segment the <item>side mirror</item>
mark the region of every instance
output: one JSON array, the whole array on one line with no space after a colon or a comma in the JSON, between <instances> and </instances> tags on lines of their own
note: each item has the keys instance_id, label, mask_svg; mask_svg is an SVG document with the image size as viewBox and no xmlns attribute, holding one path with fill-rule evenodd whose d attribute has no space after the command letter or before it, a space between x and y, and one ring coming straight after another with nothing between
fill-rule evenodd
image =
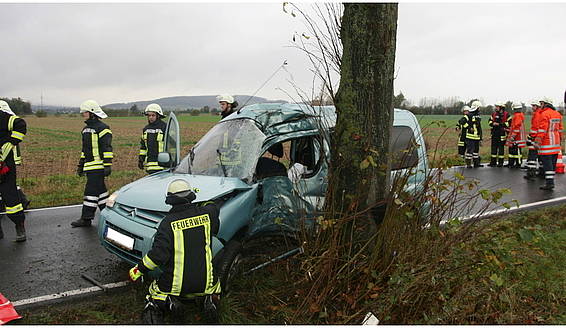
<instances>
[{"instance_id":1,"label":"side mirror","mask_svg":"<svg viewBox=\"0 0 566 328\"><path fill-rule=\"evenodd\" d=\"M159 165L165 168L167 168L171 167L171 158L169 153L165 152L162 152L158 154L157 161Z\"/></svg>"}]
</instances>

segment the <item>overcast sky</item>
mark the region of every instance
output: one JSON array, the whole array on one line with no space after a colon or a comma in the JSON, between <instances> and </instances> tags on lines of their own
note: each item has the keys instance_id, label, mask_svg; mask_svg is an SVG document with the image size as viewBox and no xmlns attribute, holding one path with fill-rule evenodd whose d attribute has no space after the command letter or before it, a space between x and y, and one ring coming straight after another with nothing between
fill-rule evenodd
<instances>
[{"instance_id":1,"label":"overcast sky","mask_svg":"<svg viewBox=\"0 0 566 328\"><path fill-rule=\"evenodd\" d=\"M236 3L104 4L98 3L64 4L16 4L0 3L0 97L21 97L38 105L43 92L43 104L77 106L84 100L92 98L102 103L125 102L181 95L252 94L287 59L287 72L281 71L256 95L268 98L290 100L286 92L296 97L289 80L293 79L300 88L308 90L312 80L309 62L303 53L291 47L293 33L305 30L300 20L283 12L281 3ZM566 85L566 3L511 3L495 4L435 3L400 3L399 8L395 91L401 91L415 104L423 97L442 98L456 96L465 101L477 97L491 103L497 100L528 101L533 97L548 96L561 103Z\"/></svg>"}]
</instances>

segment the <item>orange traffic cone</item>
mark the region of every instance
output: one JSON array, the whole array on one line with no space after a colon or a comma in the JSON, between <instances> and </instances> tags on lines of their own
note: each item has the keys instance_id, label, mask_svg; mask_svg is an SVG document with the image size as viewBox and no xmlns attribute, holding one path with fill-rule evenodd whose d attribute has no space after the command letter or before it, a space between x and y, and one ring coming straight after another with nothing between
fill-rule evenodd
<instances>
[{"instance_id":1,"label":"orange traffic cone","mask_svg":"<svg viewBox=\"0 0 566 328\"><path fill-rule=\"evenodd\" d=\"M15 310L11 302L7 299L0 293L0 325L2 325L12 320L16 319L20 319L21 317Z\"/></svg>"},{"instance_id":2,"label":"orange traffic cone","mask_svg":"<svg viewBox=\"0 0 566 328\"><path fill-rule=\"evenodd\" d=\"M556 166L555 173L560 174L564 174L565 172L565 165L563 161L563 157L562 152L561 150L559 154L558 154Z\"/></svg>"}]
</instances>

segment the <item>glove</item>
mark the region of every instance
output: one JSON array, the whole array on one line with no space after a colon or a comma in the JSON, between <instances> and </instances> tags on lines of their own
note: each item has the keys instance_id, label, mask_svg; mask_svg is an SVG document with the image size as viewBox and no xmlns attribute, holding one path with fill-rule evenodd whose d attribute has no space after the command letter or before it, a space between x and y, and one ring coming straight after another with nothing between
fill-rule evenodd
<instances>
[{"instance_id":1,"label":"glove","mask_svg":"<svg viewBox=\"0 0 566 328\"><path fill-rule=\"evenodd\" d=\"M144 164L143 160L139 160L138 163L138 168L143 170L144 168Z\"/></svg>"},{"instance_id":2,"label":"glove","mask_svg":"<svg viewBox=\"0 0 566 328\"><path fill-rule=\"evenodd\" d=\"M2 176L6 174L10 171L10 169L4 162L0 162L0 175L2 175Z\"/></svg>"},{"instance_id":3,"label":"glove","mask_svg":"<svg viewBox=\"0 0 566 328\"><path fill-rule=\"evenodd\" d=\"M77 175L80 177L84 176L83 166L82 165L78 165L77 168Z\"/></svg>"},{"instance_id":4,"label":"glove","mask_svg":"<svg viewBox=\"0 0 566 328\"><path fill-rule=\"evenodd\" d=\"M139 270L137 265L135 266L129 270L129 280L133 282L138 281L136 280L143 276L143 273Z\"/></svg>"},{"instance_id":5,"label":"glove","mask_svg":"<svg viewBox=\"0 0 566 328\"><path fill-rule=\"evenodd\" d=\"M106 177L111 175L111 166L104 166L104 176Z\"/></svg>"}]
</instances>

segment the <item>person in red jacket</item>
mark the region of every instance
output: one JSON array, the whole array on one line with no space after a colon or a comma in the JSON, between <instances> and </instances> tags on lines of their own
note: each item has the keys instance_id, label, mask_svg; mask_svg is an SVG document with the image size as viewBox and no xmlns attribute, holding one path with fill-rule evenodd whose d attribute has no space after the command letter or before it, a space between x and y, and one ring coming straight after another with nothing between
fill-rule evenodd
<instances>
[{"instance_id":1,"label":"person in red jacket","mask_svg":"<svg viewBox=\"0 0 566 328\"><path fill-rule=\"evenodd\" d=\"M509 157L508 168L520 168L522 163L522 149L526 147L526 140L524 124L524 115L522 112L522 104L513 104L513 111L514 111L510 126L509 135L507 139L506 144L509 148Z\"/></svg>"},{"instance_id":2,"label":"person in red jacket","mask_svg":"<svg viewBox=\"0 0 566 328\"><path fill-rule=\"evenodd\" d=\"M545 174L545 185L541 186L540 189L547 190L554 190L554 177L556 166L557 158L561 148L561 141L563 137L562 115L553 107L553 102L550 98L545 98L540 102L542 108L540 113L540 117L537 134L535 140L535 146L538 150L538 153L541 158Z\"/></svg>"},{"instance_id":3,"label":"person in red jacket","mask_svg":"<svg viewBox=\"0 0 566 328\"><path fill-rule=\"evenodd\" d=\"M535 146L534 141L538 132L538 127L541 108L540 106L540 102L536 100L532 100L530 104L532 108L533 113L531 117L531 121L530 130L527 136L528 155L527 160L527 175L524 176L525 179L530 180L534 180L537 174L538 156L538 152Z\"/></svg>"}]
</instances>

